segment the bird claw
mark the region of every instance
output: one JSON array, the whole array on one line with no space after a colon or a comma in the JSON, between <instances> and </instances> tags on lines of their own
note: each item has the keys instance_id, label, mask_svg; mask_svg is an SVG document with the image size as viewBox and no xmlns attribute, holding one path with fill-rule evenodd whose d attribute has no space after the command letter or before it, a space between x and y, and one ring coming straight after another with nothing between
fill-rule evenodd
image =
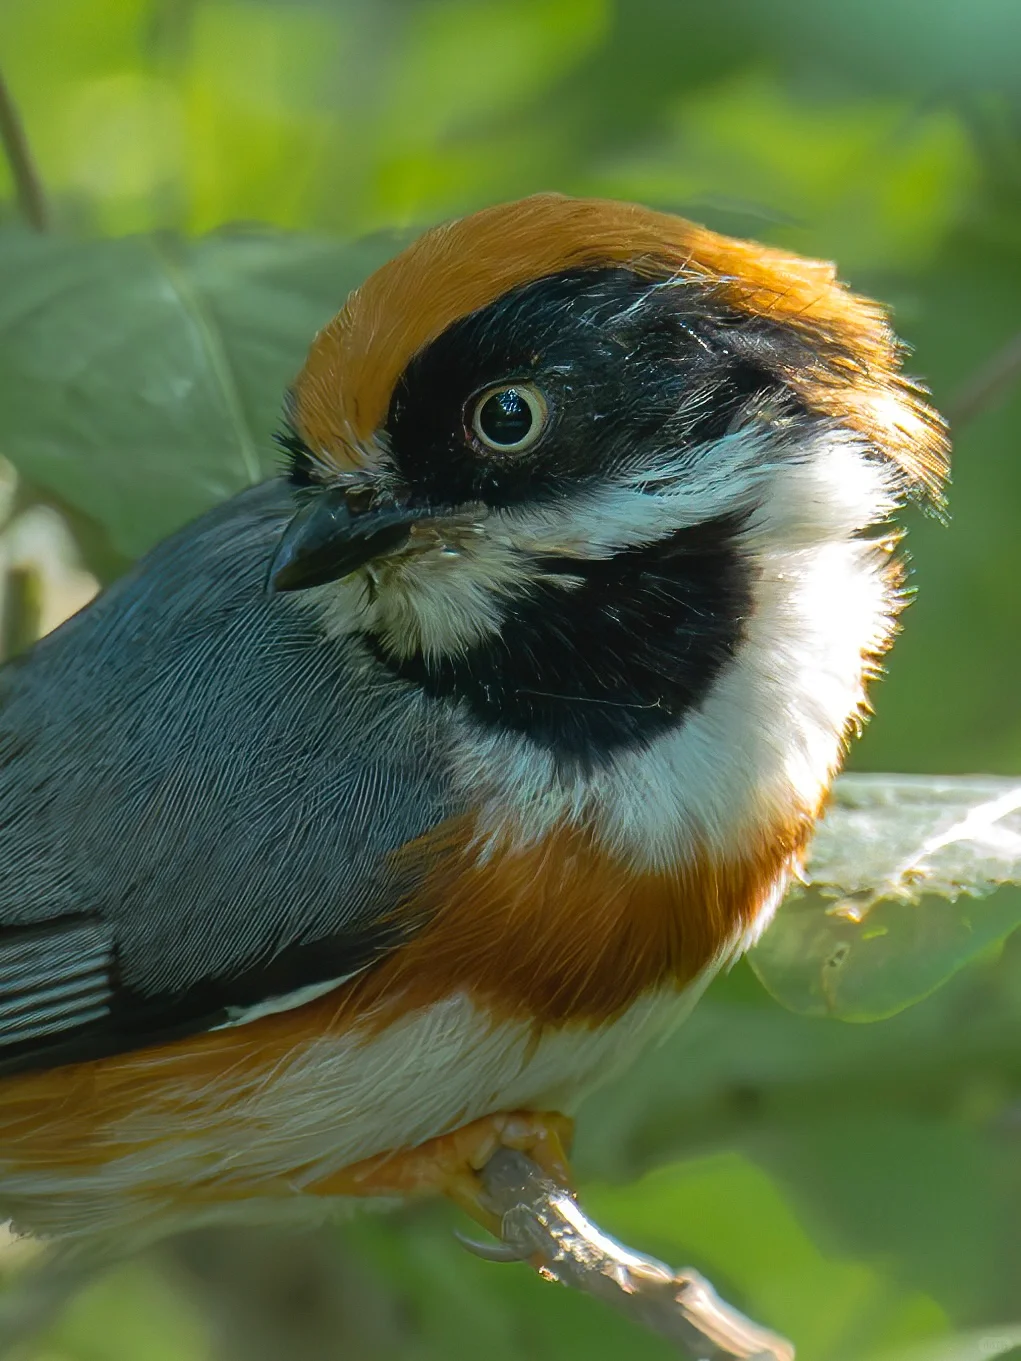
<instances>
[{"instance_id":1,"label":"bird claw","mask_svg":"<svg viewBox=\"0 0 1021 1361\"><path fill-rule=\"evenodd\" d=\"M530 1260L531 1253L519 1249L505 1243L486 1243L475 1240L455 1229L454 1236L464 1249L482 1260L499 1263L512 1263Z\"/></svg>"}]
</instances>

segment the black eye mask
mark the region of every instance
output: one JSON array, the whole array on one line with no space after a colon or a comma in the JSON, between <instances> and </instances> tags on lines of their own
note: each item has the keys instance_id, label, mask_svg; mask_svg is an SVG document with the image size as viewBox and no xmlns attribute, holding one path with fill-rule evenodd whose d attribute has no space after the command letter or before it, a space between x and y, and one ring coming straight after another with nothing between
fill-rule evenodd
<instances>
[{"instance_id":1,"label":"black eye mask","mask_svg":"<svg viewBox=\"0 0 1021 1361\"><path fill-rule=\"evenodd\" d=\"M563 494L609 473L629 450L706 442L726 430L744 401L779 385L760 365L733 355L725 343L725 326L707 317L703 292L692 284L658 288L628 269L608 268L557 274L512 292L452 326L413 359L396 385L384 429L396 472L416 502L450 504L481 501L499 507ZM487 449L472 433L471 399L491 388L513 389L516 384L536 388L549 408L542 436L521 453ZM527 412L504 412L503 421L523 420Z\"/></svg>"}]
</instances>

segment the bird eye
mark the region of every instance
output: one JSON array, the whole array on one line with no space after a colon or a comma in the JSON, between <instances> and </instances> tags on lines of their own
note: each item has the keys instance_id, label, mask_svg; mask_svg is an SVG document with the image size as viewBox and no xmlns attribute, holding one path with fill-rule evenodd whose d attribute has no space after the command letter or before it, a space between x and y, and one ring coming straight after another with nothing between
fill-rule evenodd
<instances>
[{"instance_id":1,"label":"bird eye","mask_svg":"<svg viewBox=\"0 0 1021 1361\"><path fill-rule=\"evenodd\" d=\"M478 440L489 449L499 452L519 452L532 446L542 434L547 422L548 408L542 392L534 386L524 384L490 388L475 400L470 427Z\"/></svg>"}]
</instances>

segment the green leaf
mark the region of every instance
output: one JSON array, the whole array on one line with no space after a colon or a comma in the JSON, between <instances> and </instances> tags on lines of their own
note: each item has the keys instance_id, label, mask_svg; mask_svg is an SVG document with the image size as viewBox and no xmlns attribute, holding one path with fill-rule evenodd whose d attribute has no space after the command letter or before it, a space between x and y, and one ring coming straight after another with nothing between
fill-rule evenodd
<instances>
[{"instance_id":1,"label":"green leaf","mask_svg":"<svg viewBox=\"0 0 1021 1361\"><path fill-rule=\"evenodd\" d=\"M955 902L927 894L918 901L885 900L872 907L864 921L856 922L832 914L833 902L814 891L795 893L784 905L776 921L750 957L751 965L769 993L791 1009L808 1015L837 1017L846 1021L872 1021L889 1017L934 991L954 973L1006 938L1021 922L1021 889L1008 885L984 900L961 895Z\"/></svg>"},{"instance_id":2,"label":"green leaf","mask_svg":"<svg viewBox=\"0 0 1021 1361\"><path fill-rule=\"evenodd\" d=\"M272 435L279 428L282 398L315 332L341 305L348 291L395 249L385 237L353 245L306 237L258 232L219 234L191 242L165 235L79 243L9 231L0 234L0 409L4 410L3 453L32 485L54 494L105 527L116 549L133 557L201 510L272 473L280 463Z\"/></svg>"},{"instance_id":3,"label":"green leaf","mask_svg":"<svg viewBox=\"0 0 1021 1361\"><path fill-rule=\"evenodd\" d=\"M749 960L766 989L793 1011L861 1022L888 1017L931 993L951 975L1006 938L1021 922L1021 788L1017 781L987 777L875 776L846 776L837 782L834 800L811 849L809 886L794 890Z\"/></svg>"},{"instance_id":4,"label":"green leaf","mask_svg":"<svg viewBox=\"0 0 1021 1361\"><path fill-rule=\"evenodd\" d=\"M725 1152L660 1168L628 1187L588 1187L584 1205L600 1224L629 1244L638 1244L676 1267L692 1264L718 1283L726 1282L727 1295L753 1316L796 1340L799 1358L864 1358L908 1340L937 1337L946 1330L946 1317L937 1302L920 1292L894 1287L873 1264L825 1251L812 1237L766 1170L736 1152Z\"/></svg>"},{"instance_id":5,"label":"green leaf","mask_svg":"<svg viewBox=\"0 0 1021 1361\"><path fill-rule=\"evenodd\" d=\"M58 1316L39 1357L65 1358L69 1361L153 1361L205 1361L213 1356L207 1326L190 1301L150 1265L134 1262L97 1279L73 1298L67 1309Z\"/></svg>"}]
</instances>

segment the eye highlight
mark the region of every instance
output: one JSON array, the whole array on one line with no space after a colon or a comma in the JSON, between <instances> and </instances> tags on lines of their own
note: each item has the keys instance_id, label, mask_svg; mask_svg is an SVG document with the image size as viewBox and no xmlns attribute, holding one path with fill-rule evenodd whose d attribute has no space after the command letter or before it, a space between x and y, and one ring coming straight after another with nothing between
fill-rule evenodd
<instances>
[{"instance_id":1,"label":"eye highlight","mask_svg":"<svg viewBox=\"0 0 1021 1361\"><path fill-rule=\"evenodd\" d=\"M476 440L487 449L502 453L522 452L535 444L545 430L548 419L548 405L542 392L535 386L528 384L510 384L491 387L475 398L471 410L470 428Z\"/></svg>"}]
</instances>

